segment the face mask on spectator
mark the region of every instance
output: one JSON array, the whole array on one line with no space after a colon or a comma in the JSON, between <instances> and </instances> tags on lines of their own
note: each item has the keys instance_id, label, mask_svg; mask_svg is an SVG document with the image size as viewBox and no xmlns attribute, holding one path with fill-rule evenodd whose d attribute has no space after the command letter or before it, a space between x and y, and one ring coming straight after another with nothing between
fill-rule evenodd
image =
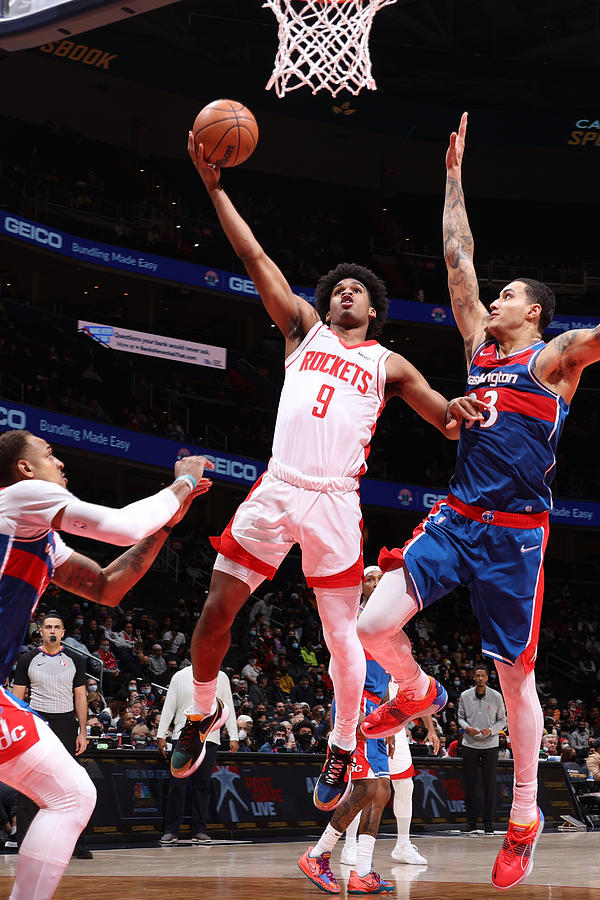
<instances>
[{"instance_id":1,"label":"face mask on spectator","mask_svg":"<svg viewBox=\"0 0 600 900\"><path fill-rule=\"evenodd\" d=\"M299 734L298 739L297 737L297 742L304 751L311 745L312 737L308 732Z\"/></svg>"},{"instance_id":2,"label":"face mask on spectator","mask_svg":"<svg viewBox=\"0 0 600 900\"><path fill-rule=\"evenodd\" d=\"M240 729L238 730L239 740L243 740L247 737L247 733L245 729Z\"/></svg>"},{"instance_id":3,"label":"face mask on spectator","mask_svg":"<svg viewBox=\"0 0 600 900\"><path fill-rule=\"evenodd\" d=\"M297 649L299 645L298 642L295 642L291 644L292 648Z\"/></svg>"},{"instance_id":4,"label":"face mask on spectator","mask_svg":"<svg viewBox=\"0 0 600 900\"><path fill-rule=\"evenodd\" d=\"M84 621L83 617L78 617L75 621L77 625L83 625Z\"/></svg>"},{"instance_id":5,"label":"face mask on spectator","mask_svg":"<svg viewBox=\"0 0 600 900\"><path fill-rule=\"evenodd\" d=\"M141 690L143 694L148 695L151 693L151 689L149 688L145 688Z\"/></svg>"}]
</instances>

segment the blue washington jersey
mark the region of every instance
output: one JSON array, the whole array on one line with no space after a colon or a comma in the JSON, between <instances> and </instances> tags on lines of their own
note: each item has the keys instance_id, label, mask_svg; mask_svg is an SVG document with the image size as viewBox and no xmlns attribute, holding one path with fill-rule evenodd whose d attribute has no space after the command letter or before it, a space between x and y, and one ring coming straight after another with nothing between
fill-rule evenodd
<instances>
[{"instance_id":1,"label":"blue washington jersey","mask_svg":"<svg viewBox=\"0 0 600 900\"><path fill-rule=\"evenodd\" d=\"M551 483L554 477L556 448L569 408L565 400L542 384L532 372L533 362L545 345L541 340L505 358L499 358L497 342L487 340L476 349L468 374L466 393L488 404L485 420L467 428L463 425L459 442L455 474L450 484L451 493L465 504L514 513L535 513L552 509Z\"/></svg>"}]
</instances>

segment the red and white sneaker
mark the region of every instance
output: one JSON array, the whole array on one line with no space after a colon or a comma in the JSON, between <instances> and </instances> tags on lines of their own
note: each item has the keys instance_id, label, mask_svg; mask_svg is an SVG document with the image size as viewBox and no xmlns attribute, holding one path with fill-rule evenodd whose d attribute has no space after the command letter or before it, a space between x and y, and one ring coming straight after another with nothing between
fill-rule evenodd
<instances>
[{"instance_id":1,"label":"red and white sneaker","mask_svg":"<svg viewBox=\"0 0 600 900\"><path fill-rule=\"evenodd\" d=\"M491 883L500 890L507 890L517 885L529 875L533 868L533 856L536 844L542 832L544 825L544 817L538 806L538 815L536 821L529 825L519 825L511 821L501 850L498 855L491 874Z\"/></svg>"},{"instance_id":2,"label":"red and white sneaker","mask_svg":"<svg viewBox=\"0 0 600 900\"><path fill-rule=\"evenodd\" d=\"M372 871L367 875L363 877L359 876L355 870L351 870L347 886L347 894L363 894L372 893L391 892L395 890L395 885L391 882L383 880L376 872Z\"/></svg>"},{"instance_id":3,"label":"red and white sneaker","mask_svg":"<svg viewBox=\"0 0 600 900\"><path fill-rule=\"evenodd\" d=\"M431 677L429 689L423 698L416 700L407 694L399 691L393 699L377 707L366 717L361 726L361 731L366 738L383 738L396 733L414 718L439 712L446 704L448 700L447 692L441 684Z\"/></svg>"}]
</instances>

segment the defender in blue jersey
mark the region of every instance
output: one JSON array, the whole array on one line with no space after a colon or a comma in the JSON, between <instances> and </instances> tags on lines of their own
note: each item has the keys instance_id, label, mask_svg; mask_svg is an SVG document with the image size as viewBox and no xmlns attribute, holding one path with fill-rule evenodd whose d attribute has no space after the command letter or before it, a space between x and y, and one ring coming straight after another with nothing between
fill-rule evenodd
<instances>
[{"instance_id":1,"label":"defender in blue jersey","mask_svg":"<svg viewBox=\"0 0 600 900\"><path fill-rule=\"evenodd\" d=\"M583 369L600 359L600 328L570 331L545 344L541 337L554 315L554 294L546 285L529 278L517 278L503 289L487 310L480 300L473 260L473 240L467 217L461 181L467 119L464 113L458 133L452 133L446 159L447 177L443 225L445 254L453 312L465 344L468 392L487 406L479 421L461 429L456 470L447 499L437 504L402 550L383 551L379 562L385 573L357 627L363 644L400 684L398 697L373 712L362 725L364 734L377 737L399 730L411 716L439 710L445 702L445 690L422 671L414 659L403 626L418 611L462 583L470 588L472 606L480 622L483 653L495 660L507 709L514 763L513 801L508 832L492 871L492 884L505 890L521 882L531 870L534 848L543 826L543 817L536 805L538 759L543 720L535 685L534 671L543 593L543 558L547 541L556 445Z\"/></svg>"},{"instance_id":2,"label":"defender in blue jersey","mask_svg":"<svg viewBox=\"0 0 600 900\"><path fill-rule=\"evenodd\" d=\"M83 502L68 491L62 464L45 440L20 429L0 434L0 685L5 684L24 639L29 622L40 596L50 581L75 594L114 607L149 568L172 526L183 517L193 497L206 491L211 483L202 477L206 460L201 457L189 457L175 464L175 482L157 494L118 510ZM94 809L96 793L93 783L42 718L4 688L0 687L0 780L28 796L40 807L21 845L11 900L50 900L71 857L76 840ZM112 543L134 546L105 568L67 547L55 528Z\"/></svg>"}]
</instances>

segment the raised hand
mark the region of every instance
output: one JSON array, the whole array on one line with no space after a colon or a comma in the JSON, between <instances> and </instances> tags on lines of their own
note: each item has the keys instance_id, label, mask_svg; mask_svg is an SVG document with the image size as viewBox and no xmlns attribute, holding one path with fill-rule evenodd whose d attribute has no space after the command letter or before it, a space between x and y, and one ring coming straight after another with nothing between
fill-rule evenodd
<instances>
[{"instance_id":1,"label":"raised hand","mask_svg":"<svg viewBox=\"0 0 600 900\"><path fill-rule=\"evenodd\" d=\"M464 112L461 117L458 132L452 132L450 136L450 141L446 156L446 167L448 171L455 170L461 171L462 162L465 146L466 134L468 119L468 113Z\"/></svg>"},{"instance_id":2,"label":"raised hand","mask_svg":"<svg viewBox=\"0 0 600 900\"><path fill-rule=\"evenodd\" d=\"M214 189L219 184L221 168L207 163L204 157L204 149L203 144L197 142L191 130L188 134L188 153L194 165L208 190Z\"/></svg>"}]
</instances>

